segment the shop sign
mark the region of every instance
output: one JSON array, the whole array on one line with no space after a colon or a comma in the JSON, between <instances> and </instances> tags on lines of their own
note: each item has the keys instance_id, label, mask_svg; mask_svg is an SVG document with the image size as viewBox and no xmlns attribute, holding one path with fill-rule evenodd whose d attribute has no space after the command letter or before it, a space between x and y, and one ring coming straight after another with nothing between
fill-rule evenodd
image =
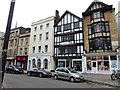
<instances>
[{"instance_id":1,"label":"shop sign","mask_svg":"<svg viewBox=\"0 0 120 90\"><path fill-rule=\"evenodd\" d=\"M102 61L102 57L97 57L97 61Z\"/></svg>"},{"instance_id":2,"label":"shop sign","mask_svg":"<svg viewBox=\"0 0 120 90\"><path fill-rule=\"evenodd\" d=\"M17 57L17 59L15 60L20 61L26 61L27 59L27 57Z\"/></svg>"},{"instance_id":3,"label":"shop sign","mask_svg":"<svg viewBox=\"0 0 120 90\"><path fill-rule=\"evenodd\" d=\"M91 57L87 57L87 61L91 61Z\"/></svg>"}]
</instances>

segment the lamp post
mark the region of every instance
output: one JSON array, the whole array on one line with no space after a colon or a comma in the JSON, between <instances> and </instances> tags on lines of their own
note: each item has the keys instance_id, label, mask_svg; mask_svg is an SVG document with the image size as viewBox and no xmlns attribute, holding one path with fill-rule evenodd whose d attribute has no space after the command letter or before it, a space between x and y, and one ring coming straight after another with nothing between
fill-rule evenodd
<instances>
[{"instance_id":1,"label":"lamp post","mask_svg":"<svg viewBox=\"0 0 120 90\"><path fill-rule=\"evenodd\" d=\"M10 8L9 13L8 19L7 23L6 30L4 38L3 50L2 55L2 61L0 63L2 63L1 67L2 65L1 69L3 70L1 70L2 74L2 78L1 87L2 88L3 81L4 77L5 66L7 54L8 45L10 33L12 20L14 8L15 2L15 0L11 0Z\"/></svg>"}]
</instances>

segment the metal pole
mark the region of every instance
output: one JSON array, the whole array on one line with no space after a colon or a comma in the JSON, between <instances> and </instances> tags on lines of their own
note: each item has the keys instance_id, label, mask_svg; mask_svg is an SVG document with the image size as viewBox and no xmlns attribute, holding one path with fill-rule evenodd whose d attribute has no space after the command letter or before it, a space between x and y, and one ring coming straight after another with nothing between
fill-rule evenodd
<instances>
[{"instance_id":1,"label":"metal pole","mask_svg":"<svg viewBox=\"0 0 120 90\"><path fill-rule=\"evenodd\" d=\"M11 0L10 8L9 13L8 19L7 23L6 30L4 38L3 50L2 55L2 63L1 67L2 65L2 71L1 69L2 75L2 80L1 87L2 87L4 76L5 66L7 54L8 45L10 33L12 20L14 8L15 2L15 0Z\"/></svg>"}]
</instances>

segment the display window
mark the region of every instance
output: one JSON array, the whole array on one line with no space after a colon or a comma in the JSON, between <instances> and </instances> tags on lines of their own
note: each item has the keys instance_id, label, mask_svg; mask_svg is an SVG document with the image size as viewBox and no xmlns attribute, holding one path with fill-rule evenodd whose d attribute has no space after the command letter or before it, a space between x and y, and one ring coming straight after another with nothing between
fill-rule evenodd
<instances>
[{"instance_id":1,"label":"display window","mask_svg":"<svg viewBox=\"0 0 120 90\"><path fill-rule=\"evenodd\" d=\"M58 67L65 67L65 61L58 61Z\"/></svg>"},{"instance_id":2,"label":"display window","mask_svg":"<svg viewBox=\"0 0 120 90\"><path fill-rule=\"evenodd\" d=\"M87 61L87 70L91 70L91 61Z\"/></svg>"}]
</instances>

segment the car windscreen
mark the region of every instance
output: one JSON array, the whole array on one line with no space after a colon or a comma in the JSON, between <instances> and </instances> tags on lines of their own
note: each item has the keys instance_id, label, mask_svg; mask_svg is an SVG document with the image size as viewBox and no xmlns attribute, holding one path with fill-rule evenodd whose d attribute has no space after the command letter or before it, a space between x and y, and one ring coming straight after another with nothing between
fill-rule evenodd
<instances>
[{"instance_id":1,"label":"car windscreen","mask_svg":"<svg viewBox=\"0 0 120 90\"><path fill-rule=\"evenodd\" d=\"M78 72L73 69L68 68L68 70L72 73L76 73Z\"/></svg>"}]
</instances>

